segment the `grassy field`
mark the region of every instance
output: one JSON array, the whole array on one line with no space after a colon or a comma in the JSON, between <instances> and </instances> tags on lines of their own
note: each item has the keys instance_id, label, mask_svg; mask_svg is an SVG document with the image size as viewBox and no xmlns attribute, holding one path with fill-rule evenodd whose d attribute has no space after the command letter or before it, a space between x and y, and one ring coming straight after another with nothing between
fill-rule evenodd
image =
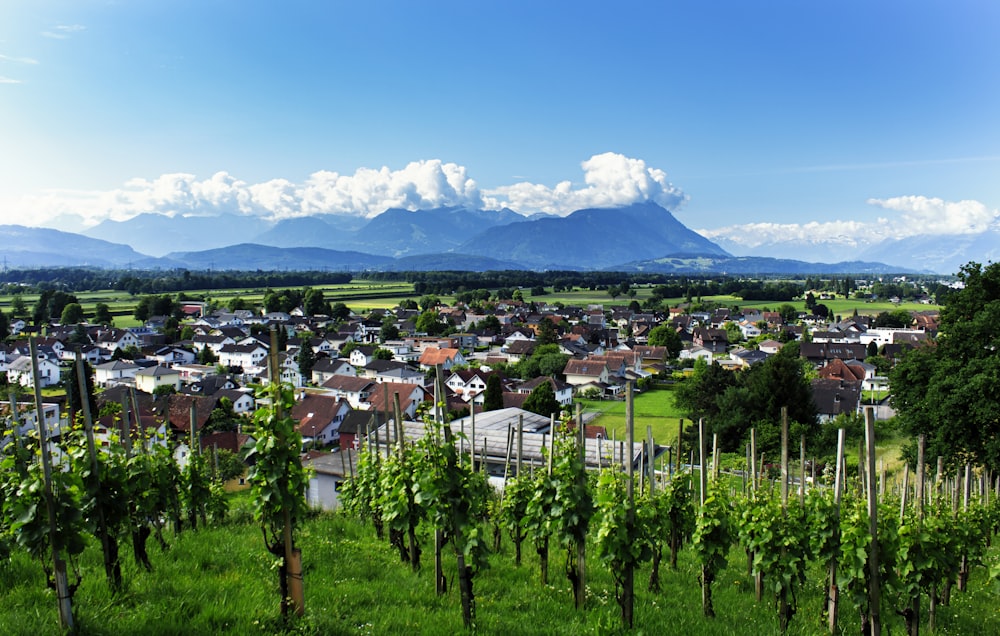
<instances>
[{"instance_id":1,"label":"grassy field","mask_svg":"<svg viewBox=\"0 0 1000 636\"><path fill-rule=\"evenodd\" d=\"M98 545L90 544L81 561L83 580L73 602L78 634L115 635L315 634L320 635L463 634L453 555L446 552L444 566L450 590L444 597L434 594L431 536L425 528L421 533L424 569L416 573L400 563L397 552L375 537L372 529L342 515L321 515L308 521L297 535L304 563L305 616L284 626L278 618L277 577L274 559L265 551L258 526L248 522L245 496L236 499L238 521L168 537L172 547L165 553L151 546L152 574L133 566L129 548L123 547L125 589L114 596L107 591ZM477 633L513 635L589 635L622 633L610 570L597 559L595 546L588 546L588 597L586 610L574 610L570 585L562 571L563 555L553 549L548 586L538 583L538 561L530 547L525 547L523 565L515 567L512 546L505 536L504 545L475 580ZM713 586L716 619L702 617L697 564L689 547L681 550L678 570L661 569L662 593L647 592L648 565L636 572L635 634L759 636L780 633L772 601L755 602L743 550L730 549L730 561ZM9 562L0 562L0 634L42 636L60 634L55 596L46 587L41 567L17 550ZM939 608L936 634L1000 634L1000 612L983 568L975 569L967 593L953 592L952 605ZM828 633L821 615L824 573L813 567L799 597L799 609L787 634L817 636ZM859 633L858 619L842 599L841 634ZM904 633L887 595L882 617L889 633Z\"/></svg>"},{"instance_id":2,"label":"grassy field","mask_svg":"<svg viewBox=\"0 0 1000 636\"><path fill-rule=\"evenodd\" d=\"M647 426L652 427L654 442L660 445L673 445L677 439L679 419L684 416L674 405L673 393L669 386L639 393L634 396L634 411L633 415L636 439L646 439ZM583 404L585 413L600 413L592 424L605 427L609 435L618 440L623 440L627 438L626 421L626 404L624 400L577 400Z\"/></svg>"}]
</instances>

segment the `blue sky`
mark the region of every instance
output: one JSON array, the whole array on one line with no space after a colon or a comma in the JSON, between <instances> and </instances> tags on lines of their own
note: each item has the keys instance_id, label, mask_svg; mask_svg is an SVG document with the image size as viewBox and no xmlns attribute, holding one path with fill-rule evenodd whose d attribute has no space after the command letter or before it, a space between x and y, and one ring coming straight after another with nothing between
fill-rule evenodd
<instances>
[{"instance_id":1,"label":"blue sky","mask_svg":"<svg viewBox=\"0 0 1000 636\"><path fill-rule=\"evenodd\" d=\"M78 230L107 218L123 219L140 212L204 214L228 211L278 218L322 212L374 215L386 207L467 204L566 214L574 209L653 198L672 210L682 222L713 237L831 234L880 237L927 231L972 231L998 222L1000 171L1000 3L980 1L705 2L326 2L230 0L10 0L0 10L0 221Z\"/></svg>"}]
</instances>

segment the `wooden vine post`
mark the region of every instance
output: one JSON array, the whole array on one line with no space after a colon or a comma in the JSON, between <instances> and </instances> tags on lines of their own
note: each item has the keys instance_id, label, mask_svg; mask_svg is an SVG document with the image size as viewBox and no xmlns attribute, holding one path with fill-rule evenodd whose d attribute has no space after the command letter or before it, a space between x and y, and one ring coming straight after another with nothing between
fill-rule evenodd
<instances>
[{"instance_id":1,"label":"wooden vine post","mask_svg":"<svg viewBox=\"0 0 1000 636\"><path fill-rule=\"evenodd\" d=\"M789 468L789 427L787 406L782 406L781 411L781 500L782 513L781 524L784 525L788 523L787 516L790 477ZM779 624L781 633L785 634L792 617L793 610L789 603L787 586L782 586L779 598ZM787 554L784 546L781 551L783 557Z\"/></svg>"},{"instance_id":2,"label":"wooden vine post","mask_svg":"<svg viewBox=\"0 0 1000 636\"><path fill-rule=\"evenodd\" d=\"M834 488L834 527L839 528L840 509L844 475L845 429L840 428L838 432L837 452ZM831 561L829 567L827 609L828 627L831 634L835 634L837 630L839 598L839 591L837 583L837 560L835 556Z\"/></svg>"},{"instance_id":3,"label":"wooden vine post","mask_svg":"<svg viewBox=\"0 0 1000 636\"><path fill-rule=\"evenodd\" d=\"M98 533L101 543L106 576L113 589L118 590L122 584L122 575L118 555L117 540L110 535L102 505L97 505ZM85 374L81 352L79 348L75 353L75 362L78 387L83 415L88 452L91 462L91 469L95 475L99 475L99 464L94 437L92 414L91 414Z\"/></svg>"},{"instance_id":4,"label":"wooden vine post","mask_svg":"<svg viewBox=\"0 0 1000 636\"><path fill-rule=\"evenodd\" d=\"M35 338L29 337L29 346L36 413L44 481L46 509L49 521L49 531L53 562L53 569L60 623L64 629L71 631L75 630L72 609L72 601L68 583L66 564L62 557L57 526L51 469L51 456L48 445L48 434L43 407L38 369L37 346Z\"/></svg>"},{"instance_id":5,"label":"wooden vine post","mask_svg":"<svg viewBox=\"0 0 1000 636\"><path fill-rule=\"evenodd\" d=\"M877 486L873 478L876 466L875 457L875 448L874 411L872 407L865 407L865 443L867 450L867 479L866 483L868 500L869 528L871 539L868 563L870 580L869 591L869 613L868 617L871 635L881 635L881 588L878 531L878 511Z\"/></svg>"},{"instance_id":6,"label":"wooden vine post","mask_svg":"<svg viewBox=\"0 0 1000 636\"><path fill-rule=\"evenodd\" d=\"M627 467L627 482L626 521L627 527L632 527L635 522L634 460L634 398L632 382L626 382L626 417L628 450ZM622 605L623 623L627 629L632 629L634 620L634 567L630 561L626 566L623 578Z\"/></svg>"},{"instance_id":7,"label":"wooden vine post","mask_svg":"<svg viewBox=\"0 0 1000 636\"><path fill-rule=\"evenodd\" d=\"M577 609L584 609L586 602L586 540L576 541L577 577L575 581L574 592L574 600ZM579 486L582 492L587 487L586 462L586 438L583 420L582 405L578 402L576 406L576 421L577 425L579 462L582 469L579 475Z\"/></svg>"},{"instance_id":8,"label":"wooden vine post","mask_svg":"<svg viewBox=\"0 0 1000 636\"><path fill-rule=\"evenodd\" d=\"M301 550L295 548L293 539L291 511L288 506L283 506L283 534L284 558L288 591L288 600L294 613L298 616L304 616L304 585L301 558ZM275 418L280 421L284 416L280 394L280 378L278 362L278 343L276 329L272 327L270 334L271 338L270 347L270 382L275 391L272 404ZM282 437L277 440L283 447L289 441ZM282 601L283 613L287 612L286 602Z\"/></svg>"},{"instance_id":9,"label":"wooden vine post","mask_svg":"<svg viewBox=\"0 0 1000 636\"><path fill-rule=\"evenodd\" d=\"M699 455L700 469L700 486L699 490L700 498L700 505L703 512L705 507L707 484L707 473L705 464L707 451L705 433L704 420L700 418L698 422ZM709 617L715 617L711 596L711 591L712 575L707 566L703 565L701 569L702 598L703 604L703 613Z\"/></svg>"}]
</instances>

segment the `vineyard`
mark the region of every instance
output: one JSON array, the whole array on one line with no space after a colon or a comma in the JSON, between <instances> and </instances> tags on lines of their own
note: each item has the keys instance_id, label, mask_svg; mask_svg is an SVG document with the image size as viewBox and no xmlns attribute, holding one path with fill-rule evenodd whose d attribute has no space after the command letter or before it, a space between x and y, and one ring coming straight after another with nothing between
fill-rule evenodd
<instances>
[{"instance_id":1,"label":"vineyard","mask_svg":"<svg viewBox=\"0 0 1000 636\"><path fill-rule=\"evenodd\" d=\"M996 536L1000 523L995 479L971 466L956 476L926 470L922 453L912 476L908 467L902 484L891 485L878 475L870 450L854 475L845 472L842 435L834 467L807 478L803 460L794 471L785 428L780 475L764 475L752 445L743 471L722 473L703 434L696 449L671 449L671 457L694 457L691 467L649 460L654 444L635 440L631 390L627 395L628 447L639 450L623 461L606 458L600 471L587 471L583 434L568 416L548 436L542 465L523 464L520 435L509 435L506 488L494 490L474 452L466 454L439 407L424 415L424 435L414 442L405 436L397 402L395 418L364 435L354 476L343 484L344 512L325 516L306 510L298 438L287 416L291 394L272 383L269 408L259 411L248 496L225 496L206 456L194 453L181 470L164 440L125 436L95 445L89 410L84 405L76 430L48 443L43 421L38 436L5 435L0 477L0 602L0 632L42 634L73 630L83 633L455 633L464 629L490 633L732 633L998 633ZM874 448L874 425L868 420L868 449Z\"/></svg>"}]
</instances>

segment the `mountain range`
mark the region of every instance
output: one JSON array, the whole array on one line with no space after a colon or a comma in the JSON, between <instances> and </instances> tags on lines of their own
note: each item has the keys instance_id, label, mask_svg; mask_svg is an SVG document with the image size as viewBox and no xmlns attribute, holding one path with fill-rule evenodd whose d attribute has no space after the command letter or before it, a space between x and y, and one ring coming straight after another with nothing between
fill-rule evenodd
<instances>
[{"instance_id":1,"label":"mountain range","mask_svg":"<svg viewBox=\"0 0 1000 636\"><path fill-rule=\"evenodd\" d=\"M508 209L482 210L454 207L419 210L390 209L373 218L328 214L269 222L258 217L227 215L194 217L142 214L125 221L106 221L80 234L10 225L0 227L7 267L78 266L154 269L377 270L604 270L679 273L779 274L786 273L955 273L965 262L1000 260L1000 231L992 230L979 235L911 237L862 249L837 240L799 244L781 243L757 247L754 254L734 255L737 246L731 241L712 241L686 227L667 210L651 201L618 207L582 209L564 217L541 215L526 217Z\"/></svg>"}]
</instances>

